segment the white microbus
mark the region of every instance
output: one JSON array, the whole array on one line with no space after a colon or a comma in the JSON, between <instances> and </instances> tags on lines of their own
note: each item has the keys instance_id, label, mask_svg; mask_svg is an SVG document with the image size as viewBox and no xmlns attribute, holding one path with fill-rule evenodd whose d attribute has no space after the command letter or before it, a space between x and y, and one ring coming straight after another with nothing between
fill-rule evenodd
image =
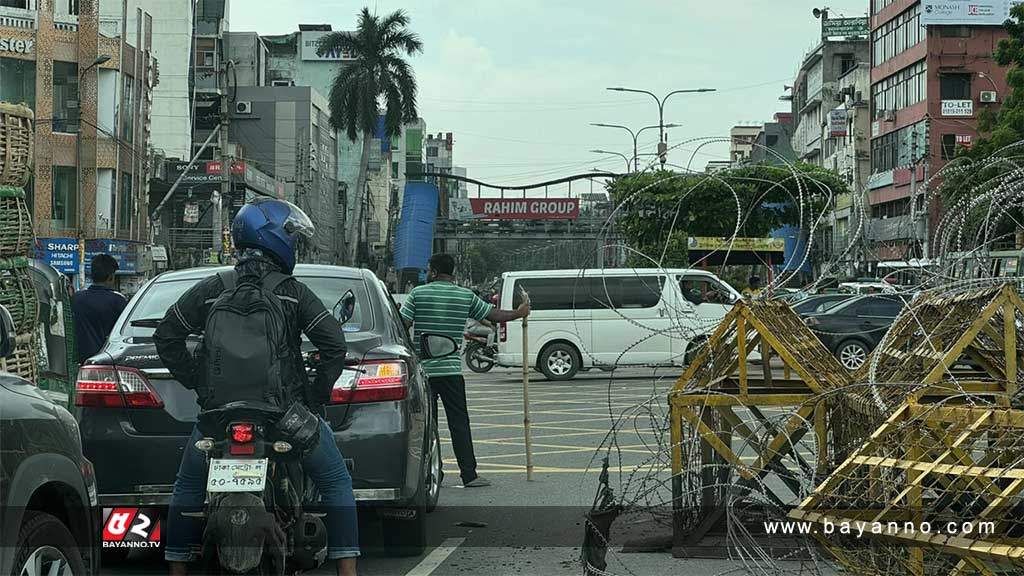
<instances>
[{"instance_id":1,"label":"white microbus","mask_svg":"<svg viewBox=\"0 0 1024 576\"><path fill-rule=\"evenodd\" d=\"M694 353L690 344L704 340L717 326L740 296L736 290L709 272L691 269L625 269L555 270L511 272L503 274L499 299L501 309L514 309L521 302L520 287L529 294L532 310L528 325L530 363L552 380L571 380L580 370L609 369L616 366L684 366ZM523 366L523 341L521 320L502 324L499 333L498 364L510 366Z\"/></svg>"}]
</instances>

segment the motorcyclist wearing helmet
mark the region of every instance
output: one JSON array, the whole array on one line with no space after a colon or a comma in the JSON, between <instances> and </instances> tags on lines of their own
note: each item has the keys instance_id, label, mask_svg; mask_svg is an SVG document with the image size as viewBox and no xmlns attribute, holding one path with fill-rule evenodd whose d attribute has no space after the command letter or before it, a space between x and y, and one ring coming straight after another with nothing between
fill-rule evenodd
<instances>
[{"instance_id":1,"label":"motorcyclist wearing helmet","mask_svg":"<svg viewBox=\"0 0 1024 576\"><path fill-rule=\"evenodd\" d=\"M342 372L346 351L346 344L341 324L307 286L292 277L278 285L274 292L280 298L288 322L287 333L291 351L284 380L286 399L304 402L317 414L329 398L334 383ZM235 269L239 279L248 277L256 282L274 271L290 275L294 270L296 246L300 236L312 237L313 226L307 215L299 208L283 200L261 198L243 206L233 221L231 233L240 256ZM357 518L351 478L328 424L321 419L320 440L303 459L303 470L317 486L327 513L325 522L328 533L328 559L336 561L339 576L355 575L356 558L359 554ZM196 391L200 406L204 408L208 395L202 380L206 372L185 346L188 336L202 332L211 305L225 289L220 275L211 275L188 290L168 311L153 336L162 363L182 385ZM195 448L195 442L202 438L197 426L186 445L177 476L169 509L165 554L172 575L185 574L187 563L195 559L202 535L202 520L181 513L202 511L206 494L207 463L204 454ZM321 360L315 382L310 387L301 356L301 336L303 332L319 351Z\"/></svg>"}]
</instances>

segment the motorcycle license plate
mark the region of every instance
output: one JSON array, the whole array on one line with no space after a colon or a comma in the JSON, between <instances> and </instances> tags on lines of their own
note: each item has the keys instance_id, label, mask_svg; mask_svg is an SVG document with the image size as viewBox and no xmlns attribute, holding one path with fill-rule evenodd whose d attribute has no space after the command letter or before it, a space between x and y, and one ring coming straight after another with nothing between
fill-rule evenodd
<instances>
[{"instance_id":1,"label":"motorcycle license plate","mask_svg":"<svg viewBox=\"0 0 1024 576\"><path fill-rule=\"evenodd\" d=\"M253 459L249 460L235 459L212 459L209 464L207 492L249 492L262 491L264 488L267 470L268 459Z\"/></svg>"}]
</instances>

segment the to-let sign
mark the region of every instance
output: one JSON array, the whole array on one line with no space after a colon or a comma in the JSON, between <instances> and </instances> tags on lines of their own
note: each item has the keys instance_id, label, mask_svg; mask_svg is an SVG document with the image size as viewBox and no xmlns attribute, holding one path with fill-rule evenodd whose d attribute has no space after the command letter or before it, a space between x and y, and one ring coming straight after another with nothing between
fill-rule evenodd
<instances>
[{"instance_id":1,"label":"to-let sign","mask_svg":"<svg viewBox=\"0 0 1024 576\"><path fill-rule=\"evenodd\" d=\"M546 198L542 199L520 198L475 198L470 200L474 217L481 219L512 220L555 219L577 219L579 215L579 198Z\"/></svg>"},{"instance_id":2,"label":"to-let sign","mask_svg":"<svg viewBox=\"0 0 1024 576\"><path fill-rule=\"evenodd\" d=\"M941 116L951 116L968 117L973 116L973 100L967 99L963 100L941 100Z\"/></svg>"}]
</instances>

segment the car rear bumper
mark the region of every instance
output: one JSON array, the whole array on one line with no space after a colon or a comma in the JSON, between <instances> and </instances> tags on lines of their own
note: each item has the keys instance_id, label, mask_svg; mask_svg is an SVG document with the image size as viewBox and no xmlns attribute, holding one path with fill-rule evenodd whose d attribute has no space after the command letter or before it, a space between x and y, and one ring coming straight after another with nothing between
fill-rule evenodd
<instances>
[{"instance_id":1,"label":"car rear bumper","mask_svg":"<svg viewBox=\"0 0 1024 576\"><path fill-rule=\"evenodd\" d=\"M164 487L165 491L155 492L145 492L122 494L99 494L99 505L104 508L115 507L135 507L168 506L171 498L171 487ZM352 489L357 503L396 503L401 501L401 490L396 488L386 489Z\"/></svg>"},{"instance_id":2,"label":"car rear bumper","mask_svg":"<svg viewBox=\"0 0 1024 576\"><path fill-rule=\"evenodd\" d=\"M402 506L412 501L417 493L421 459L410 444L418 448L423 437L422 420L405 418L405 412L397 402L361 406L359 410L352 410L348 418L329 419L334 432L334 437L350 471L356 500L363 503L387 503ZM97 473L98 500L101 507L132 506L163 506L169 503L177 471L187 439L182 436L149 436L136 433L111 414L103 414L103 420L84 419L83 447L87 457L93 461ZM124 454L139 454L138 458L125 458Z\"/></svg>"}]
</instances>

